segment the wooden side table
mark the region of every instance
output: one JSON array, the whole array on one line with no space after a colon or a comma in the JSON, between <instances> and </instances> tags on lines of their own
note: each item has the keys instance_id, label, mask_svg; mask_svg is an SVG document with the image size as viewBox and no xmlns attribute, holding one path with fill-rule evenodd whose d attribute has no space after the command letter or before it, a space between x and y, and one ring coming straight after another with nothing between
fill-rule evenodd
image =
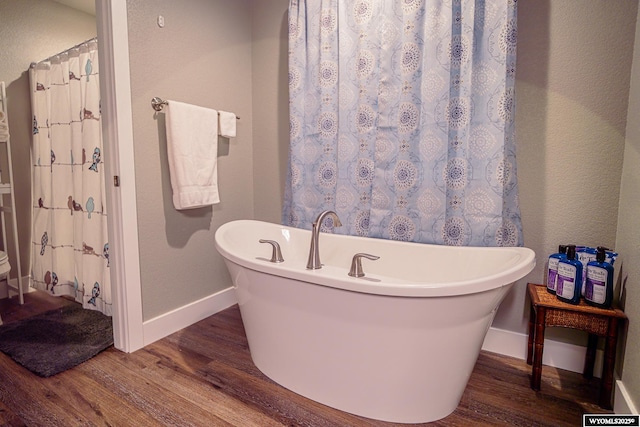
<instances>
[{"instance_id":1,"label":"wooden side table","mask_svg":"<svg viewBox=\"0 0 640 427\"><path fill-rule=\"evenodd\" d=\"M589 335L587 351L583 375L587 378L592 378L598 337L605 337L605 345L603 369L600 388L599 405L606 409L612 409L613 375L619 323L627 320L624 312L617 308L605 309L591 306L582 301L577 305L568 304L557 299L555 295L549 293L544 285L529 283L528 290L531 301L529 328L527 363L532 366L531 389L540 390L545 327L550 326L566 327L586 331Z\"/></svg>"}]
</instances>

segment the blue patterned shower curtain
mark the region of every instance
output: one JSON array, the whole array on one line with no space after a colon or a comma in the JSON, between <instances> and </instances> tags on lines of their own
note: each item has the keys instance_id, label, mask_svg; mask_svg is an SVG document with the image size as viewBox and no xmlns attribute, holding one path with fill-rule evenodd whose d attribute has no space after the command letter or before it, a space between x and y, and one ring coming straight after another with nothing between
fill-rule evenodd
<instances>
[{"instance_id":1,"label":"blue patterned shower curtain","mask_svg":"<svg viewBox=\"0 0 640 427\"><path fill-rule=\"evenodd\" d=\"M91 41L55 57L32 66L30 70L31 98L33 117L32 139L33 209L31 271L31 286L54 295L69 295L88 309L98 310L107 315L112 314L104 172L97 42Z\"/></svg>"},{"instance_id":2,"label":"blue patterned shower curtain","mask_svg":"<svg viewBox=\"0 0 640 427\"><path fill-rule=\"evenodd\" d=\"M344 226L335 229L336 233L427 243L476 246L510 246L523 245L516 176L515 129L516 0L290 0L289 15L290 164L282 223L306 229L323 209L336 210ZM325 230L333 229L331 222L323 224Z\"/></svg>"}]
</instances>

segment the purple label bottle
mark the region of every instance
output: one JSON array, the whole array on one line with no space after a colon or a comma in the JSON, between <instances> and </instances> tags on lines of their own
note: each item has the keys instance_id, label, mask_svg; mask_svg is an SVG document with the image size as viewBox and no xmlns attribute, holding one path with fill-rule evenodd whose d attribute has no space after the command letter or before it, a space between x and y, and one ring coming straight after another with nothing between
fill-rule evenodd
<instances>
[{"instance_id":1,"label":"purple label bottle","mask_svg":"<svg viewBox=\"0 0 640 427\"><path fill-rule=\"evenodd\" d=\"M556 282L556 295L559 300L575 305L579 304L582 290L582 280L583 267L581 262L576 259L576 245L567 245L567 255L565 259L561 259L558 264L558 270Z\"/></svg>"},{"instance_id":2,"label":"purple label bottle","mask_svg":"<svg viewBox=\"0 0 640 427\"><path fill-rule=\"evenodd\" d=\"M612 265L606 261L607 256L605 247L598 247L596 260L592 261L587 264L586 275L585 293L584 297L586 302L592 305L603 308L610 308L613 297L613 277L614 269Z\"/></svg>"},{"instance_id":3,"label":"purple label bottle","mask_svg":"<svg viewBox=\"0 0 640 427\"><path fill-rule=\"evenodd\" d=\"M547 291L552 294L556 294L556 288L557 274L558 264L560 260L566 258L567 245L559 245L558 252L549 256L548 262L547 279Z\"/></svg>"}]
</instances>

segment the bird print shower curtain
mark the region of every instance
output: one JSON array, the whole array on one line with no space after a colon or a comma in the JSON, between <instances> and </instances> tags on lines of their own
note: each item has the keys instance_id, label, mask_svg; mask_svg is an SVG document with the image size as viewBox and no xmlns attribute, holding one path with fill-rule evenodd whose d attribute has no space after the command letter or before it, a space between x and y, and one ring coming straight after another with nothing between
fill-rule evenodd
<instances>
[{"instance_id":1,"label":"bird print shower curtain","mask_svg":"<svg viewBox=\"0 0 640 427\"><path fill-rule=\"evenodd\" d=\"M84 308L98 310L107 315L112 311L109 269L109 252L101 124L99 70L97 42L93 40L47 60L34 65L30 68L31 99L33 116L32 139L33 209L31 271L31 286L57 296L67 295L82 303Z\"/></svg>"}]
</instances>

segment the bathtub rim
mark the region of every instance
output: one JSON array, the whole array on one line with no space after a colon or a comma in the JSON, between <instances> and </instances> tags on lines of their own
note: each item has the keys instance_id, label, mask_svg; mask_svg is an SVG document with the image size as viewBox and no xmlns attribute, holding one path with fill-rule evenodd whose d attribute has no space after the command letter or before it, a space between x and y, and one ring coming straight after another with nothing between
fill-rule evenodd
<instances>
[{"instance_id":1,"label":"bathtub rim","mask_svg":"<svg viewBox=\"0 0 640 427\"><path fill-rule=\"evenodd\" d=\"M407 297L433 297L461 295L482 292L509 285L524 277L532 271L536 265L535 252L527 247L454 247L463 250L483 250L516 252L520 259L508 268L497 273L477 279L442 283L419 283L386 276L366 276L362 278L348 277L346 268L327 265L317 270L308 270L303 266L286 262L282 263L272 263L264 257L247 258L232 250L224 244L230 230L250 223L259 224L281 230L294 230L310 236L311 231L264 221L243 219L230 221L220 226L215 233L215 247L225 259L246 268L276 276L281 276L312 284L368 294ZM449 247L439 245L378 239L392 244L425 245L435 247ZM374 239L359 236L339 235L342 239ZM376 277L389 281L372 282ZM261 236L255 236L257 241Z\"/></svg>"}]
</instances>

